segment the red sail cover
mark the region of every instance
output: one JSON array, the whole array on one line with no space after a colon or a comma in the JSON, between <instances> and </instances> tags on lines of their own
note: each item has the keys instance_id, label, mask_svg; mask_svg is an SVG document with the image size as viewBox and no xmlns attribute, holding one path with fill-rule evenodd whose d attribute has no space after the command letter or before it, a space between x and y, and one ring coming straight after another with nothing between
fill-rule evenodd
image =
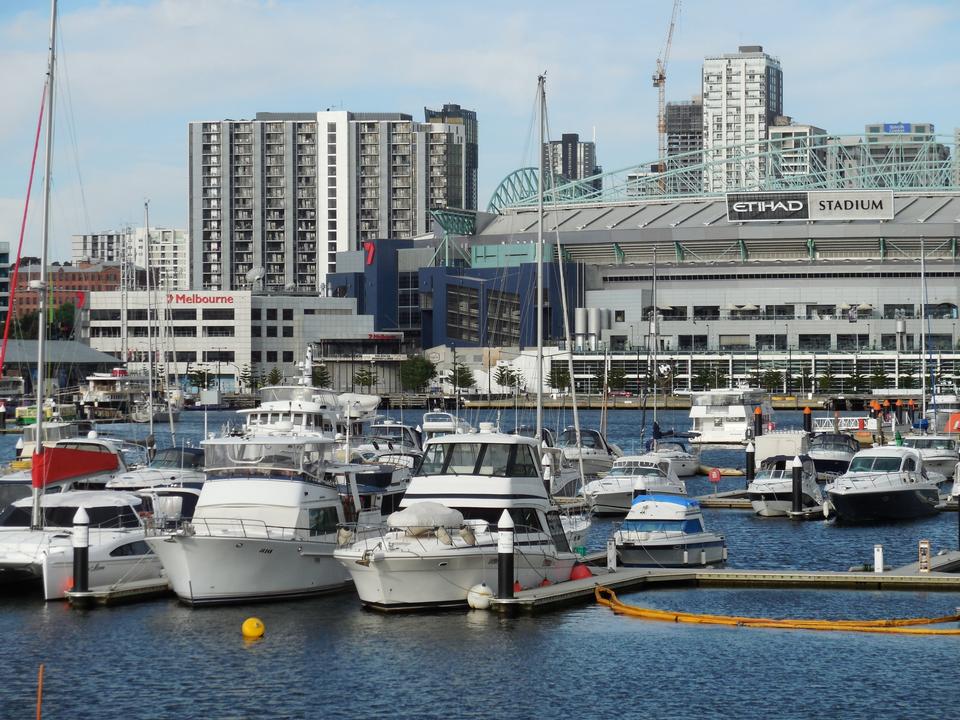
<instances>
[{"instance_id":1,"label":"red sail cover","mask_svg":"<svg viewBox=\"0 0 960 720\"><path fill-rule=\"evenodd\" d=\"M117 456L113 453L92 451L69 448L50 447L44 449L42 454L34 453L32 459L32 486L39 489L52 482L79 477L99 472L106 472L118 469L119 465Z\"/></svg>"}]
</instances>

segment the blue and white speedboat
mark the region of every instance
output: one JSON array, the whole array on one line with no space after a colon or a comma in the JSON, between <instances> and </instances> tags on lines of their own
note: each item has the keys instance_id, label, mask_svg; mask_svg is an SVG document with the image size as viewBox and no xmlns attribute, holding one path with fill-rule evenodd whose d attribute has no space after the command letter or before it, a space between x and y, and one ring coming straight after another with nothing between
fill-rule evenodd
<instances>
[{"instance_id":1,"label":"blue and white speedboat","mask_svg":"<svg viewBox=\"0 0 960 720\"><path fill-rule=\"evenodd\" d=\"M724 535L705 531L702 513L698 502L690 498L673 495L639 495L635 499L626 518L613 534L619 564L632 567L681 567L702 566L725 561L727 555Z\"/></svg>"}]
</instances>

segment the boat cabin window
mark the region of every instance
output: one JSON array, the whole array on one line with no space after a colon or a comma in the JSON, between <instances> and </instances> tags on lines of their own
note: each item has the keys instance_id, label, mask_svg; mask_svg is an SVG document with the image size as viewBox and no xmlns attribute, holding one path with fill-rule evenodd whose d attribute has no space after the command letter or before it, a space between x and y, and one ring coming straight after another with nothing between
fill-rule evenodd
<instances>
[{"instance_id":1,"label":"boat cabin window","mask_svg":"<svg viewBox=\"0 0 960 720\"><path fill-rule=\"evenodd\" d=\"M570 548L567 536L563 529L561 520L558 511L554 510L546 514L547 523L550 534L558 551L563 552L569 552Z\"/></svg>"},{"instance_id":2,"label":"boat cabin window","mask_svg":"<svg viewBox=\"0 0 960 720\"><path fill-rule=\"evenodd\" d=\"M915 459L911 457L907 457L904 461L903 466L903 471L916 471L916 464Z\"/></svg>"},{"instance_id":3,"label":"boat cabin window","mask_svg":"<svg viewBox=\"0 0 960 720\"><path fill-rule=\"evenodd\" d=\"M509 512L515 526L515 532L519 533L526 532L544 532L538 511L532 508L509 508ZM487 523L491 530L495 530L505 508L477 507L458 507L465 521L481 521Z\"/></svg>"},{"instance_id":4,"label":"boat cabin window","mask_svg":"<svg viewBox=\"0 0 960 720\"><path fill-rule=\"evenodd\" d=\"M508 477L539 477L538 464L530 446L524 444L486 443L438 443L427 446L418 474L423 475L478 475Z\"/></svg>"},{"instance_id":5,"label":"boat cabin window","mask_svg":"<svg viewBox=\"0 0 960 720\"><path fill-rule=\"evenodd\" d=\"M207 472L215 472L219 470L246 468L253 470L281 470L307 473L313 475L318 475L325 455L325 446L318 444L305 445L297 443L291 444L274 442L264 443L234 443L212 444L205 447L205 465Z\"/></svg>"},{"instance_id":6,"label":"boat cabin window","mask_svg":"<svg viewBox=\"0 0 960 720\"><path fill-rule=\"evenodd\" d=\"M849 472L895 472L901 469L901 458L898 456L862 456L858 457L854 457L849 466Z\"/></svg>"},{"instance_id":7,"label":"boat cabin window","mask_svg":"<svg viewBox=\"0 0 960 720\"><path fill-rule=\"evenodd\" d=\"M623 530L636 532L672 532L695 533L703 532L703 528L701 520L697 518L680 520L682 519L664 520L650 519L624 520L622 527Z\"/></svg>"},{"instance_id":8,"label":"boat cabin window","mask_svg":"<svg viewBox=\"0 0 960 720\"><path fill-rule=\"evenodd\" d=\"M149 555L153 553L152 549L148 546L146 542L140 540L121 545L110 552L110 557L124 557Z\"/></svg>"},{"instance_id":9,"label":"boat cabin window","mask_svg":"<svg viewBox=\"0 0 960 720\"><path fill-rule=\"evenodd\" d=\"M192 469L202 469L204 461L204 455L202 451L192 450L189 452L174 448L166 448L158 451L150 464L150 468L177 469L183 468Z\"/></svg>"},{"instance_id":10,"label":"boat cabin window","mask_svg":"<svg viewBox=\"0 0 960 720\"><path fill-rule=\"evenodd\" d=\"M580 444L583 448L587 448L603 450L604 448L603 442L598 433L590 431L582 431ZM560 436L557 446L563 448L573 448L577 447L576 431L573 429L566 429Z\"/></svg>"},{"instance_id":11,"label":"boat cabin window","mask_svg":"<svg viewBox=\"0 0 960 720\"><path fill-rule=\"evenodd\" d=\"M922 438L908 437L903 439L904 446L920 449L937 449L956 450L956 443L953 439L947 438Z\"/></svg>"},{"instance_id":12,"label":"boat cabin window","mask_svg":"<svg viewBox=\"0 0 960 720\"><path fill-rule=\"evenodd\" d=\"M130 506L85 507L92 528L136 528L140 526L140 521L136 513ZM77 505L42 508L44 527L72 528L74 517L78 509ZM10 505L0 515L0 527L30 527L31 508L27 506L14 506Z\"/></svg>"},{"instance_id":13,"label":"boat cabin window","mask_svg":"<svg viewBox=\"0 0 960 720\"><path fill-rule=\"evenodd\" d=\"M338 521L337 511L335 507L323 507L321 508L310 508L308 511L308 521L309 531L311 536L326 535L336 532Z\"/></svg>"}]
</instances>

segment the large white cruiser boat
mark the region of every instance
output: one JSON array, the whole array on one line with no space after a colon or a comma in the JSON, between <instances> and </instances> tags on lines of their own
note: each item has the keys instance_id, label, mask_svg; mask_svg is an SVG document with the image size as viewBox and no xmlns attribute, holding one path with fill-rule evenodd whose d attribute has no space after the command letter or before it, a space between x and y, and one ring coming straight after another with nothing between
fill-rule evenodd
<instances>
[{"instance_id":1,"label":"large white cruiser boat","mask_svg":"<svg viewBox=\"0 0 960 720\"><path fill-rule=\"evenodd\" d=\"M759 406L763 407L764 397L762 391L745 388L712 390L692 393L690 411L691 433L697 433L692 442L698 444L738 444L744 442L752 431L755 408ZM764 408L763 415L769 414Z\"/></svg>"},{"instance_id":2,"label":"large white cruiser boat","mask_svg":"<svg viewBox=\"0 0 960 720\"><path fill-rule=\"evenodd\" d=\"M334 554L353 579L363 604L385 610L466 606L468 590L481 583L497 591L497 524L503 511L508 509L515 524L516 580L523 587L567 580L578 557L571 549L567 532L581 539L590 521L586 519L566 528L546 489L536 439L516 435L483 433L437 437L427 442L424 459L401 503L402 511L392 515L376 535L353 543L347 538Z\"/></svg>"},{"instance_id":3,"label":"large white cruiser boat","mask_svg":"<svg viewBox=\"0 0 960 720\"><path fill-rule=\"evenodd\" d=\"M952 480L959 457L956 437L945 433L937 434L909 434L902 437L903 445L918 450L923 460L924 466L928 472L937 473Z\"/></svg>"},{"instance_id":4,"label":"large white cruiser boat","mask_svg":"<svg viewBox=\"0 0 960 720\"><path fill-rule=\"evenodd\" d=\"M916 518L936 513L939 500L938 484L928 477L918 450L912 448L888 445L862 450L854 456L847 471L826 487L829 505L825 507L825 512L833 511L842 520L899 520Z\"/></svg>"},{"instance_id":5,"label":"large white cruiser boat","mask_svg":"<svg viewBox=\"0 0 960 720\"><path fill-rule=\"evenodd\" d=\"M40 496L42 529L31 529L31 498L26 498L15 502L0 514L0 585L42 584L44 600L62 599L65 592L73 587L73 562L72 525L78 508L83 507L89 518L89 582L91 587L161 578L161 564L144 542L145 529L142 517L153 509L146 499L125 491L68 491Z\"/></svg>"},{"instance_id":6,"label":"large white cruiser boat","mask_svg":"<svg viewBox=\"0 0 960 720\"><path fill-rule=\"evenodd\" d=\"M593 480L585 485L584 494L593 512L597 514L616 515L624 515L629 511L636 495L661 494L686 495L686 485L673 470L669 460L662 460L650 455L641 456L624 456L617 459L609 472L604 477Z\"/></svg>"},{"instance_id":7,"label":"large white cruiser boat","mask_svg":"<svg viewBox=\"0 0 960 720\"><path fill-rule=\"evenodd\" d=\"M147 542L160 558L176 595L184 602L195 605L298 597L342 589L349 583L349 576L333 558L338 524L345 520L335 477L329 475L332 439L316 435L297 435L280 432L213 439L203 443L207 476L191 521L172 532L162 532L147 538Z\"/></svg>"}]
</instances>

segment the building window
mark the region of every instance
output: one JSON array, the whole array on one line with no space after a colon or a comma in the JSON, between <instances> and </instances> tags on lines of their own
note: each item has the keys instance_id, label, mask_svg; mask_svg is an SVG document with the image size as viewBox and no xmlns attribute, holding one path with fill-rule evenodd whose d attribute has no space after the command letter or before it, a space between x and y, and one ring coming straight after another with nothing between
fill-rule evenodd
<instances>
[{"instance_id":1,"label":"building window","mask_svg":"<svg viewBox=\"0 0 960 720\"><path fill-rule=\"evenodd\" d=\"M282 351L282 361L285 363L292 363L294 360L294 355L293 351Z\"/></svg>"},{"instance_id":2,"label":"building window","mask_svg":"<svg viewBox=\"0 0 960 720\"><path fill-rule=\"evenodd\" d=\"M175 358L177 362L196 362L197 358L197 354L196 351L177 351L175 354Z\"/></svg>"},{"instance_id":3,"label":"building window","mask_svg":"<svg viewBox=\"0 0 960 720\"><path fill-rule=\"evenodd\" d=\"M294 328L291 326L283 326L282 331L282 337L288 338L292 338L294 334L293 331Z\"/></svg>"},{"instance_id":4,"label":"building window","mask_svg":"<svg viewBox=\"0 0 960 720\"><path fill-rule=\"evenodd\" d=\"M479 295L479 289L465 286L447 285L446 292L447 313L446 324L447 335L449 339L480 343L479 330L480 318Z\"/></svg>"},{"instance_id":5,"label":"building window","mask_svg":"<svg viewBox=\"0 0 960 720\"><path fill-rule=\"evenodd\" d=\"M261 360L261 351L251 351L251 363L259 363Z\"/></svg>"},{"instance_id":6,"label":"building window","mask_svg":"<svg viewBox=\"0 0 960 720\"><path fill-rule=\"evenodd\" d=\"M266 332L266 337L277 337L277 326L266 326L265 330Z\"/></svg>"},{"instance_id":7,"label":"building window","mask_svg":"<svg viewBox=\"0 0 960 720\"><path fill-rule=\"evenodd\" d=\"M293 321L293 310L290 308L284 308L282 311L282 319L285 321Z\"/></svg>"},{"instance_id":8,"label":"building window","mask_svg":"<svg viewBox=\"0 0 960 720\"><path fill-rule=\"evenodd\" d=\"M174 337L197 337L197 331L196 327L181 327L175 326L172 328Z\"/></svg>"},{"instance_id":9,"label":"building window","mask_svg":"<svg viewBox=\"0 0 960 720\"><path fill-rule=\"evenodd\" d=\"M277 308L268 308L266 311L266 318L269 322L271 320L276 321L278 318Z\"/></svg>"},{"instance_id":10,"label":"building window","mask_svg":"<svg viewBox=\"0 0 960 720\"><path fill-rule=\"evenodd\" d=\"M196 309L173 309L170 316L172 320L179 320L196 321Z\"/></svg>"},{"instance_id":11,"label":"building window","mask_svg":"<svg viewBox=\"0 0 960 720\"><path fill-rule=\"evenodd\" d=\"M205 308L202 312L203 320L234 320L234 309L216 308Z\"/></svg>"},{"instance_id":12,"label":"building window","mask_svg":"<svg viewBox=\"0 0 960 720\"><path fill-rule=\"evenodd\" d=\"M625 322L625 310L615 310L614 315L615 313L615 322Z\"/></svg>"},{"instance_id":13,"label":"building window","mask_svg":"<svg viewBox=\"0 0 960 720\"><path fill-rule=\"evenodd\" d=\"M204 326L203 331L203 337L234 337L234 326Z\"/></svg>"},{"instance_id":14,"label":"building window","mask_svg":"<svg viewBox=\"0 0 960 720\"><path fill-rule=\"evenodd\" d=\"M251 320L261 320L261 312L260 308L252 308L250 312L251 314Z\"/></svg>"},{"instance_id":15,"label":"building window","mask_svg":"<svg viewBox=\"0 0 960 720\"><path fill-rule=\"evenodd\" d=\"M492 346L506 346L519 345L520 337L520 296L516 293L504 292L490 290L487 294L487 317L486 321L487 337L487 343Z\"/></svg>"},{"instance_id":16,"label":"building window","mask_svg":"<svg viewBox=\"0 0 960 720\"><path fill-rule=\"evenodd\" d=\"M277 363L277 351L266 351L266 363Z\"/></svg>"}]
</instances>

